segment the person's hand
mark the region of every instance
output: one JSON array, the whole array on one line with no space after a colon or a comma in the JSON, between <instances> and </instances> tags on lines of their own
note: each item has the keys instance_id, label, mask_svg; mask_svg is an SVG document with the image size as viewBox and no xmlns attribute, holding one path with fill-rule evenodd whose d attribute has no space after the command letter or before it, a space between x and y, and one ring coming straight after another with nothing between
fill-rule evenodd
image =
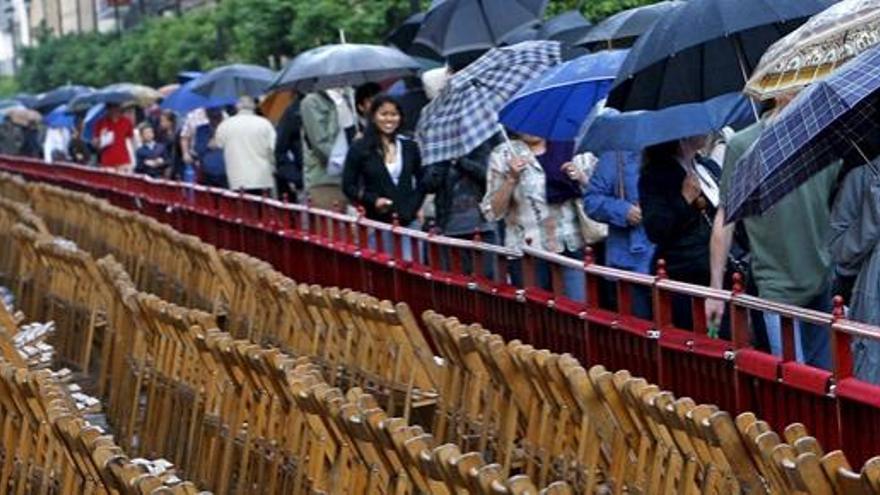
<instances>
[{"instance_id":1,"label":"person's hand","mask_svg":"<svg viewBox=\"0 0 880 495\"><path fill-rule=\"evenodd\" d=\"M567 162L560 167L564 173L572 180L577 182L582 185L584 185L588 182L586 174L571 162Z\"/></svg>"},{"instance_id":2,"label":"person's hand","mask_svg":"<svg viewBox=\"0 0 880 495\"><path fill-rule=\"evenodd\" d=\"M525 169L528 163L526 159L522 157L518 156L513 156L509 162L509 171L508 175L515 180L518 180Z\"/></svg>"},{"instance_id":3,"label":"person's hand","mask_svg":"<svg viewBox=\"0 0 880 495\"><path fill-rule=\"evenodd\" d=\"M707 327L717 328L720 327L725 311L725 304L722 300L707 299L704 305Z\"/></svg>"},{"instance_id":4,"label":"person's hand","mask_svg":"<svg viewBox=\"0 0 880 495\"><path fill-rule=\"evenodd\" d=\"M383 213L389 210L393 204L393 201L387 198L381 197L376 200L375 205L376 210Z\"/></svg>"},{"instance_id":5,"label":"person's hand","mask_svg":"<svg viewBox=\"0 0 880 495\"><path fill-rule=\"evenodd\" d=\"M692 204L702 193L698 177L693 173L688 173L682 185L682 189L681 193L688 204Z\"/></svg>"},{"instance_id":6,"label":"person's hand","mask_svg":"<svg viewBox=\"0 0 880 495\"><path fill-rule=\"evenodd\" d=\"M626 219L629 225L633 226L637 226L641 224L643 219L642 216L642 211L639 205L633 205L629 210L626 216Z\"/></svg>"}]
</instances>

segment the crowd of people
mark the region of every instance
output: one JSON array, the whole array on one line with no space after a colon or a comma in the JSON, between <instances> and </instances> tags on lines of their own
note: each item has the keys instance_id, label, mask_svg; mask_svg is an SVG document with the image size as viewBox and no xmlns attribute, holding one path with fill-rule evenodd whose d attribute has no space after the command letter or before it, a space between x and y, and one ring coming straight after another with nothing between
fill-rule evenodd
<instances>
[{"instance_id":1,"label":"crowd of people","mask_svg":"<svg viewBox=\"0 0 880 495\"><path fill-rule=\"evenodd\" d=\"M876 286L877 263L871 255L877 244L879 202L865 200L877 179L868 166L845 170L838 164L818 174L766 213L732 224L725 224L725 193L737 162L793 95L775 98L757 123L734 134L730 130L706 136L694 136L647 147L640 153L627 151L577 154L573 142L557 142L516 132L500 132L467 155L447 162L424 165L413 133L421 109L437 91L435 80L426 88L418 78L410 78L394 96L375 83L296 95L275 124L262 115L254 98L242 96L234 106L199 109L183 115L157 109L109 105L86 141L81 118L69 129L48 129L41 150L34 129L12 129L13 122L2 123L2 152L73 162L307 202L316 207L343 211L357 207L370 219L416 229L432 229L447 236L493 243L517 250L528 246L580 260L590 246L606 266L648 274L655 273L662 258L669 278L704 286L729 289L732 272L741 273L747 292L774 301L828 312L835 293L854 294L854 316L870 322L879 319ZM826 369L832 367L828 328L797 321L796 352L801 361ZM781 355L783 328L778 314L753 312L751 322L755 346ZM865 341L856 354L859 377L880 383L880 352ZM705 310L710 333L729 338L730 326L724 302L707 300ZM564 293L575 301L585 300L583 271L567 269L563 275ZM673 300L674 323L681 328L694 328L690 299L681 295ZM651 297L647 290L634 289L632 310L638 317L651 318ZM548 266L539 263L535 282L548 290L554 284ZM487 276L496 268L490 263L478 268L465 259L465 270L483 270ZM511 283L522 284L522 266L510 267ZM609 288L602 303L614 305L615 292Z\"/></svg>"}]
</instances>

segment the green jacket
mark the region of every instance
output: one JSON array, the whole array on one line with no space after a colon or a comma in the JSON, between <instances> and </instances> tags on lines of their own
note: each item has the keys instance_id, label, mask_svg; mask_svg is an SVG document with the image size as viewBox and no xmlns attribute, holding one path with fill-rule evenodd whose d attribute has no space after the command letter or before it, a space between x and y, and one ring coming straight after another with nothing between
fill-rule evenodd
<instances>
[{"instance_id":1,"label":"green jacket","mask_svg":"<svg viewBox=\"0 0 880 495\"><path fill-rule=\"evenodd\" d=\"M341 185L341 176L328 176L327 171L327 163L339 131L335 103L322 91L308 94L302 101L301 108L301 114L303 125L303 141L304 185L307 190L313 187L323 185Z\"/></svg>"}]
</instances>

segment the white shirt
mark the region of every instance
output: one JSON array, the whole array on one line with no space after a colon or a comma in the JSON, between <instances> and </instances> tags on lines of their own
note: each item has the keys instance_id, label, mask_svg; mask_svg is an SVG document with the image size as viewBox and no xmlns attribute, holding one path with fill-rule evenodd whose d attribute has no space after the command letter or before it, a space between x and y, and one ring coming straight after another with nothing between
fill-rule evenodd
<instances>
[{"instance_id":1,"label":"white shirt","mask_svg":"<svg viewBox=\"0 0 880 495\"><path fill-rule=\"evenodd\" d=\"M274 127L268 119L256 115L249 111L241 111L237 114L223 121L217 129L215 136L216 143L223 149L227 176L230 189L275 189L275 162L274 153L276 134Z\"/></svg>"},{"instance_id":2,"label":"white shirt","mask_svg":"<svg viewBox=\"0 0 880 495\"><path fill-rule=\"evenodd\" d=\"M385 163L387 169L392 181L397 186L403 169L403 156L401 139L398 137L396 140L396 152L394 155L394 160L390 163Z\"/></svg>"},{"instance_id":3,"label":"white shirt","mask_svg":"<svg viewBox=\"0 0 880 495\"><path fill-rule=\"evenodd\" d=\"M49 127L46 133L43 146L44 161L49 162L53 161L52 156L55 151L61 151L66 157L70 140L70 133L69 129L60 127Z\"/></svg>"}]
</instances>

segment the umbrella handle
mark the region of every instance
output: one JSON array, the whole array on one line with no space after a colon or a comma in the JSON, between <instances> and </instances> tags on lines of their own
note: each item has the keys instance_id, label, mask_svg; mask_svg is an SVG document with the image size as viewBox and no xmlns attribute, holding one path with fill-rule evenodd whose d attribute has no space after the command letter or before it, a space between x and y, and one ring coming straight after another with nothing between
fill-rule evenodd
<instances>
[{"instance_id":1,"label":"umbrella handle","mask_svg":"<svg viewBox=\"0 0 880 495\"><path fill-rule=\"evenodd\" d=\"M513 147L512 143L505 129L499 122L498 126L501 134L504 140L506 146L511 155L517 156L517 154Z\"/></svg>"}]
</instances>

